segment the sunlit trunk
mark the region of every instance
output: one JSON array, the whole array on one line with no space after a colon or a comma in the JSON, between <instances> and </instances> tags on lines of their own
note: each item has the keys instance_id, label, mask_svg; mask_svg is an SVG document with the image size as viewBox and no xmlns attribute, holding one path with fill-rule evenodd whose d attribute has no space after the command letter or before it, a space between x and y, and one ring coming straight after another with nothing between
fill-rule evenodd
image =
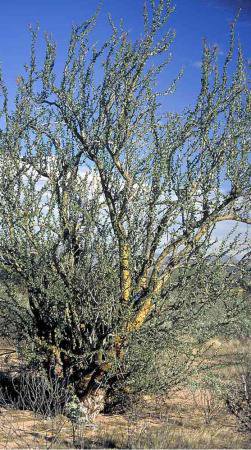
<instances>
[{"instance_id":1,"label":"sunlit trunk","mask_svg":"<svg viewBox=\"0 0 251 450\"><path fill-rule=\"evenodd\" d=\"M103 388L97 388L93 390L92 390L80 399L80 420L84 421L84 422L88 423L92 422L96 417L99 414L103 411L105 406L106 390Z\"/></svg>"}]
</instances>

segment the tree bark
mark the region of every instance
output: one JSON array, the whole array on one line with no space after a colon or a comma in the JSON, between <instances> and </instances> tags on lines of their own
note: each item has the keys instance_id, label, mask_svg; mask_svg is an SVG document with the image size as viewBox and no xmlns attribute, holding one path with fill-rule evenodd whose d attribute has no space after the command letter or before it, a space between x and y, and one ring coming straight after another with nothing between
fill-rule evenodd
<instances>
[{"instance_id":1,"label":"tree bark","mask_svg":"<svg viewBox=\"0 0 251 450\"><path fill-rule=\"evenodd\" d=\"M93 421L97 416L99 414L104 410L105 404L106 393L106 389L99 387L97 388L92 390L80 399L80 420L86 423L89 423Z\"/></svg>"}]
</instances>

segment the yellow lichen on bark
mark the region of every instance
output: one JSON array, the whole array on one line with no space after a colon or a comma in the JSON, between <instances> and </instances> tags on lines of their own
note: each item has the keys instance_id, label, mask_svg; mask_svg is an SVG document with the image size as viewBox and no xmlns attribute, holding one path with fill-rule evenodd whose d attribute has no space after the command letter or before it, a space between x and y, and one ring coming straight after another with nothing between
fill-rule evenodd
<instances>
[{"instance_id":1,"label":"yellow lichen on bark","mask_svg":"<svg viewBox=\"0 0 251 450\"><path fill-rule=\"evenodd\" d=\"M153 305L152 298L147 298L144 303L137 315L135 319L130 323L128 324L127 329L128 332L136 331L140 329L149 313L151 312Z\"/></svg>"},{"instance_id":2,"label":"yellow lichen on bark","mask_svg":"<svg viewBox=\"0 0 251 450\"><path fill-rule=\"evenodd\" d=\"M148 280L147 276L144 272L144 274L139 280L138 285L137 292L141 292L143 290L147 288Z\"/></svg>"},{"instance_id":3,"label":"yellow lichen on bark","mask_svg":"<svg viewBox=\"0 0 251 450\"><path fill-rule=\"evenodd\" d=\"M153 302L154 296L158 295L170 276L169 272L158 279L157 277L155 280L155 285L153 289L152 294L147 297L144 301L144 302L136 316L133 321L128 324L127 329L128 332L135 331L139 330L143 324L146 319L148 315L151 311L153 307L154 303Z\"/></svg>"},{"instance_id":4,"label":"yellow lichen on bark","mask_svg":"<svg viewBox=\"0 0 251 450\"><path fill-rule=\"evenodd\" d=\"M130 261L130 248L128 243L122 243L120 246L120 256L121 278L121 296L124 301L128 301L130 297L131 293L131 282Z\"/></svg>"}]
</instances>

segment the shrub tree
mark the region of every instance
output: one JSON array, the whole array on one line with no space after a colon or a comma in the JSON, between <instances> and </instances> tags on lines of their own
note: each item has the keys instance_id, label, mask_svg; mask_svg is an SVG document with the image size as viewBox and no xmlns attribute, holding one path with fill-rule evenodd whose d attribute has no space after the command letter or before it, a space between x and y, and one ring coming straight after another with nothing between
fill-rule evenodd
<instances>
[{"instance_id":1,"label":"shrub tree","mask_svg":"<svg viewBox=\"0 0 251 450\"><path fill-rule=\"evenodd\" d=\"M134 41L122 25L117 27L110 17L111 35L101 46L92 45L89 36L96 23L98 13L81 25L73 28L62 74L55 70L56 44L47 35L45 58L41 65L36 59L37 32L32 30L31 60L25 67L25 73L17 78L17 89L14 107L9 106L7 89L1 75L0 188L0 261L2 273L2 316L3 332L7 334L11 323L19 341L25 339L28 346L25 355L57 376L69 379L79 399L84 401L106 383L109 387L120 380L153 386L152 369L158 374L158 388L166 388L167 373L176 380L181 378L182 368L189 371L196 354L191 336L197 330L197 343L210 336L204 312L211 308L216 334L221 323L228 323L243 306L243 292L234 278L230 260L227 255L245 255L245 237L234 233L221 245L213 245L213 232L218 222L229 221L248 223L247 202L249 193L248 166L251 102L241 48L234 59L234 30L232 26L230 47L223 66L219 68L216 48L204 43L200 92L194 105L181 114L168 112L166 97L174 91L181 74L161 92L158 86L159 75L166 72L170 59L169 51L175 33L167 27L173 8L168 0L152 1L144 7L144 32ZM169 353L178 363L170 368L170 360L163 353L169 344Z\"/></svg>"}]
</instances>

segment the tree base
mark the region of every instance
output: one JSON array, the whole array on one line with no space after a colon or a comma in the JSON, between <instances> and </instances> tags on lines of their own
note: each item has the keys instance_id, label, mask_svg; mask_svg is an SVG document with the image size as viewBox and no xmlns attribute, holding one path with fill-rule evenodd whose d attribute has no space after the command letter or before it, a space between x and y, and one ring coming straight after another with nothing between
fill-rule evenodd
<instances>
[{"instance_id":1,"label":"tree base","mask_svg":"<svg viewBox=\"0 0 251 450\"><path fill-rule=\"evenodd\" d=\"M104 412L105 405L105 401L106 393L105 389L101 388L91 392L86 396L80 399L79 412L79 420L83 423L89 424L93 422L99 413L100 414L103 410Z\"/></svg>"}]
</instances>

